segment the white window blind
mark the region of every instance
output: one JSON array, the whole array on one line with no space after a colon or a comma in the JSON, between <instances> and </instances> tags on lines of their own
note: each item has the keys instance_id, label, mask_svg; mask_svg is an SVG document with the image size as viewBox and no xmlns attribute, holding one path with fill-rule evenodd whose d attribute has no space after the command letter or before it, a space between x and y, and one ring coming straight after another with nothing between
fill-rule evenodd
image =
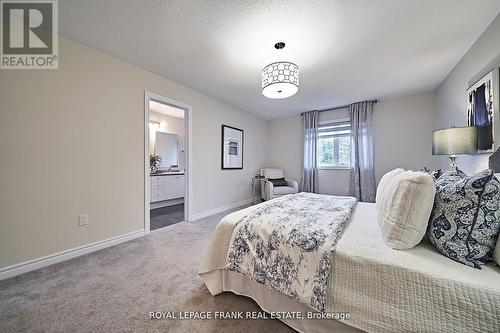
<instances>
[{"instance_id":1,"label":"white window blind","mask_svg":"<svg viewBox=\"0 0 500 333\"><path fill-rule=\"evenodd\" d=\"M338 121L325 123L320 125L318 131L318 140L317 144L318 154L318 168L350 168L351 150L350 125L350 121L343 121Z\"/></svg>"}]
</instances>

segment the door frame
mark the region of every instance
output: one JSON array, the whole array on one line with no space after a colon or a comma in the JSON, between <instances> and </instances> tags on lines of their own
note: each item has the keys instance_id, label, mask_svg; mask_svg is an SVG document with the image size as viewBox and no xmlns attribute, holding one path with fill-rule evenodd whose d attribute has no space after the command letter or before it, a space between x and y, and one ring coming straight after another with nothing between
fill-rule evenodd
<instances>
[{"instance_id":1,"label":"door frame","mask_svg":"<svg viewBox=\"0 0 500 333\"><path fill-rule=\"evenodd\" d=\"M144 180L144 205L145 209L144 213L145 225L144 223L145 234L150 234L150 167L149 158L150 154L149 147L149 114L150 112L149 107L150 101L154 101L184 110L185 140L186 163L185 172L185 186L184 209L184 217L185 221L191 221L192 219L191 211L192 207L192 149L192 106L146 91L144 93Z\"/></svg>"}]
</instances>

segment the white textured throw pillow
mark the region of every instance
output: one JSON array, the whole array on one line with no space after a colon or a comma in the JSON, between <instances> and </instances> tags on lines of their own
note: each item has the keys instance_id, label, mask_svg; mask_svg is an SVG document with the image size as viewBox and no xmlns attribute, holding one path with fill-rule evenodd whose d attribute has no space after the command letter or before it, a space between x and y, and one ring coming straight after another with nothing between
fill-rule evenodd
<instances>
[{"instance_id":1,"label":"white textured throw pillow","mask_svg":"<svg viewBox=\"0 0 500 333\"><path fill-rule=\"evenodd\" d=\"M435 189L433 181L431 176L423 172L405 171L397 174L389 178L386 184L384 182L379 200L377 202L377 218L385 243L391 248L400 250L409 249L415 246L421 241L425 234L434 203Z\"/></svg>"},{"instance_id":2,"label":"white textured throw pillow","mask_svg":"<svg viewBox=\"0 0 500 333\"><path fill-rule=\"evenodd\" d=\"M376 205L378 209L379 207L379 202L384 200L383 199L387 193L387 189L389 184L394 180L395 176L399 174L404 172L405 170L401 168L397 168L388 172L383 176L379 182L376 193Z\"/></svg>"}]
</instances>

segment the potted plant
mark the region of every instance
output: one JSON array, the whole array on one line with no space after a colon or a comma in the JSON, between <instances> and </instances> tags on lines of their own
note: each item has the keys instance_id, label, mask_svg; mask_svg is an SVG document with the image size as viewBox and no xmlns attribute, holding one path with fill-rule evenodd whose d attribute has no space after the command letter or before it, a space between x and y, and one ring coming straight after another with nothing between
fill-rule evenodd
<instances>
[{"instance_id":1,"label":"potted plant","mask_svg":"<svg viewBox=\"0 0 500 333\"><path fill-rule=\"evenodd\" d=\"M152 173L153 174L158 172L160 166L161 158L159 155L155 154L151 154L150 157L150 173Z\"/></svg>"}]
</instances>

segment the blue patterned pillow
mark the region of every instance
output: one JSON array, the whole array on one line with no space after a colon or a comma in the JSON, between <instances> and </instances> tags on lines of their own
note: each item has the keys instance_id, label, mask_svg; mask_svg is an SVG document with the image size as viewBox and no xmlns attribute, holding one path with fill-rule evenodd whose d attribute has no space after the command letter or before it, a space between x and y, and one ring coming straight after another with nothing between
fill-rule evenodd
<instances>
[{"instance_id":1,"label":"blue patterned pillow","mask_svg":"<svg viewBox=\"0 0 500 333\"><path fill-rule=\"evenodd\" d=\"M434 171L431 170L427 167L425 166L417 171L422 172L429 174L433 179L433 181L436 181L442 174L441 168Z\"/></svg>"},{"instance_id":2,"label":"blue patterned pillow","mask_svg":"<svg viewBox=\"0 0 500 333\"><path fill-rule=\"evenodd\" d=\"M500 227L500 212L499 208L500 192L500 184L490 169L469 177L459 170L450 170L437 179L435 183L436 189L435 201L428 228L427 235L430 240L438 250L450 258L466 265L478 268L490 259Z\"/></svg>"}]
</instances>

